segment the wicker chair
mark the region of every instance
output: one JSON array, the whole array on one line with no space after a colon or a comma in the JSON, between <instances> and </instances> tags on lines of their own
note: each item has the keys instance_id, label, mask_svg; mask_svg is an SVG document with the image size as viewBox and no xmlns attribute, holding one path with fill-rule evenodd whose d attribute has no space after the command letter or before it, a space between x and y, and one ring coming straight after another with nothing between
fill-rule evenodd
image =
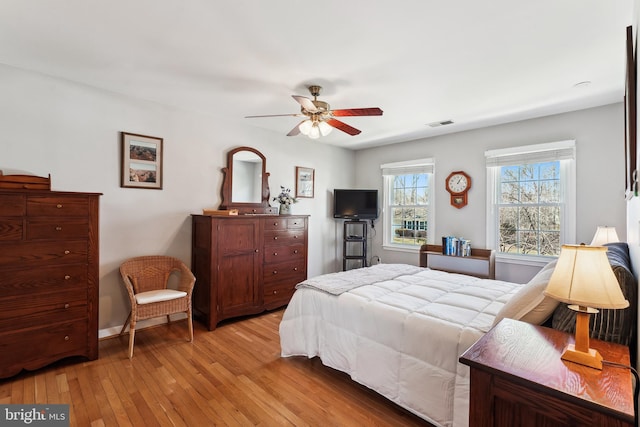
<instances>
[{"instance_id":1,"label":"wicker chair","mask_svg":"<svg viewBox=\"0 0 640 427\"><path fill-rule=\"evenodd\" d=\"M127 260L120 267L120 272L129 295L131 306L131 311L120 333L121 336L130 322L129 358L132 359L135 334L135 328L137 321L167 315L167 322L171 321L170 314L186 312L188 321L189 341L193 341L192 304L192 293L195 282L195 277L186 265L178 259L167 256L142 256ZM179 273L179 282L177 290L167 288L171 273Z\"/></svg>"}]
</instances>

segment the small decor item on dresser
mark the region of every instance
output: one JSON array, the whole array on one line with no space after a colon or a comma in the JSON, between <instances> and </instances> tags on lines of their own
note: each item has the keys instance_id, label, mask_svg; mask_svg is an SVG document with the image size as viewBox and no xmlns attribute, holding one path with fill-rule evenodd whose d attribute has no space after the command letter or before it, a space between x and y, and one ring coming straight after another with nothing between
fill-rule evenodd
<instances>
[{"instance_id":1,"label":"small decor item on dresser","mask_svg":"<svg viewBox=\"0 0 640 427\"><path fill-rule=\"evenodd\" d=\"M277 201L280 205L279 211L280 215L286 215L291 214L291 206L293 203L297 203L297 199L291 195L291 190L280 185L281 192L278 196L273 198L273 201Z\"/></svg>"},{"instance_id":2,"label":"small decor item on dresser","mask_svg":"<svg viewBox=\"0 0 640 427\"><path fill-rule=\"evenodd\" d=\"M230 209L220 210L213 208L204 208L203 211L203 215L208 215L229 216L237 216L239 213L238 209Z\"/></svg>"}]
</instances>

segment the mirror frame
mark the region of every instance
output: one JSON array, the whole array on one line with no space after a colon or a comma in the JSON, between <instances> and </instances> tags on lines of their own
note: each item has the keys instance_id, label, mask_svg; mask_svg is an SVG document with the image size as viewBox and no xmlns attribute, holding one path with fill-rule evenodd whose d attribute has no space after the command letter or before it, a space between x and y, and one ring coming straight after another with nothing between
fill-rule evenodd
<instances>
[{"instance_id":1,"label":"mirror frame","mask_svg":"<svg viewBox=\"0 0 640 427\"><path fill-rule=\"evenodd\" d=\"M223 181L221 191L221 203L218 209L225 210L237 209L239 214L277 214L277 208L269 206L270 190L268 180L269 174L266 170L266 158L261 152L251 147L241 146L227 152L227 166L222 168L223 176ZM261 201L257 203L234 203L232 199L233 181L233 158L235 154L242 151L249 151L260 157L262 161L262 178Z\"/></svg>"}]
</instances>

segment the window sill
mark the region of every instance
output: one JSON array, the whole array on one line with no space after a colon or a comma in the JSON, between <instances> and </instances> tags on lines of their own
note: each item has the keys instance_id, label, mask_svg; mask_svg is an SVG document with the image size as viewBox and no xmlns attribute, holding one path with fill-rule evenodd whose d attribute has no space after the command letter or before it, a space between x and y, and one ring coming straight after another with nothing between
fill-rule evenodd
<instances>
[{"instance_id":1,"label":"window sill","mask_svg":"<svg viewBox=\"0 0 640 427\"><path fill-rule=\"evenodd\" d=\"M400 252L411 253L417 253L421 250L420 249L421 246L409 246L383 245L382 248L383 250L387 250Z\"/></svg>"},{"instance_id":2,"label":"window sill","mask_svg":"<svg viewBox=\"0 0 640 427\"><path fill-rule=\"evenodd\" d=\"M496 262L500 263L524 265L538 267L542 267L558 257L543 256L527 255L512 255L497 253L496 251Z\"/></svg>"}]
</instances>

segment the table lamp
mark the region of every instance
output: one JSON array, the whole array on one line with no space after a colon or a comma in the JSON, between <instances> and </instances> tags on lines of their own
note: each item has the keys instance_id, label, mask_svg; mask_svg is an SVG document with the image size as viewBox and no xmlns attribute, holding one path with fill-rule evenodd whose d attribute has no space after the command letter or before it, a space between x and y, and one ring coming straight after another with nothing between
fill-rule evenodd
<instances>
[{"instance_id":1,"label":"table lamp","mask_svg":"<svg viewBox=\"0 0 640 427\"><path fill-rule=\"evenodd\" d=\"M589 347L589 319L591 314L598 313L597 308L606 309L620 309L628 307L629 303L624 296L606 255L607 248L602 246L572 245L563 245L554 271L545 290L544 294L562 302L569 304L569 308L577 312L576 317L575 344L569 344L565 349L562 355L562 359L602 370L602 357L598 351Z\"/></svg>"},{"instance_id":2,"label":"table lamp","mask_svg":"<svg viewBox=\"0 0 640 427\"><path fill-rule=\"evenodd\" d=\"M593 238L590 244L592 246L601 246L608 243L616 242L620 241L616 231L615 227L603 226L598 226Z\"/></svg>"}]
</instances>

